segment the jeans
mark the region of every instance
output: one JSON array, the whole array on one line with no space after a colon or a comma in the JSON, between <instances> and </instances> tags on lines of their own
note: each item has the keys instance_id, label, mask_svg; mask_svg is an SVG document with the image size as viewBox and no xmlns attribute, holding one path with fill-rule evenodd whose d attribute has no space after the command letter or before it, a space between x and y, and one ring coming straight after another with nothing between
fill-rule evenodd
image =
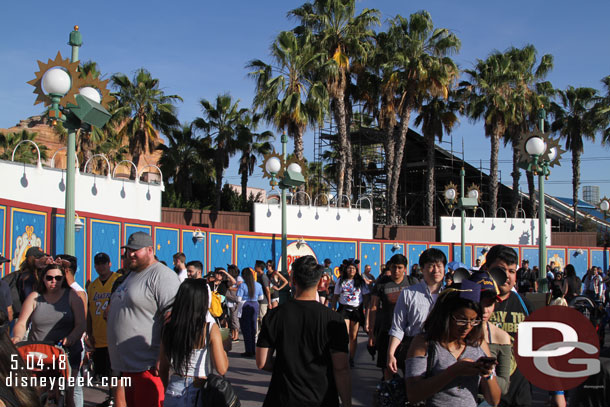
<instances>
[{"instance_id":1,"label":"jeans","mask_svg":"<svg viewBox=\"0 0 610 407\"><path fill-rule=\"evenodd\" d=\"M75 407L84 407L83 388L81 385L75 384L73 391L74 391L73 395L74 403ZM76 383L78 383L79 377L81 377L81 373L79 372L77 376Z\"/></svg>"},{"instance_id":2,"label":"jeans","mask_svg":"<svg viewBox=\"0 0 610 407\"><path fill-rule=\"evenodd\" d=\"M176 375L170 375L169 382L165 394L164 407L189 407L194 406L199 388L193 386L193 377L183 377Z\"/></svg>"},{"instance_id":3,"label":"jeans","mask_svg":"<svg viewBox=\"0 0 610 407\"><path fill-rule=\"evenodd\" d=\"M259 307L259 303L256 301L248 301L243 304L241 317L240 320L240 325L244 338L246 354L247 353L254 355L255 353L255 341L257 326L257 322Z\"/></svg>"}]
</instances>

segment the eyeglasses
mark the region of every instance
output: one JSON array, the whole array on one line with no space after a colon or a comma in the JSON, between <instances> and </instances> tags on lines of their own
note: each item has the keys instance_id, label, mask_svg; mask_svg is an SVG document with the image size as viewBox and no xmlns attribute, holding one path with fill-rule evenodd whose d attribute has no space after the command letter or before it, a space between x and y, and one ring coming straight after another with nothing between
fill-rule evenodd
<instances>
[{"instance_id":1,"label":"eyeglasses","mask_svg":"<svg viewBox=\"0 0 610 407\"><path fill-rule=\"evenodd\" d=\"M59 282L60 281L64 278L63 277L62 275L58 275L54 276L47 275L46 277L45 275L45 280L50 282L54 280Z\"/></svg>"},{"instance_id":2,"label":"eyeglasses","mask_svg":"<svg viewBox=\"0 0 610 407\"><path fill-rule=\"evenodd\" d=\"M469 325L473 327L477 326L483 321L479 319L471 320L466 320L458 319L454 316L452 315L451 317L455 322L457 326L465 326Z\"/></svg>"}]
</instances>

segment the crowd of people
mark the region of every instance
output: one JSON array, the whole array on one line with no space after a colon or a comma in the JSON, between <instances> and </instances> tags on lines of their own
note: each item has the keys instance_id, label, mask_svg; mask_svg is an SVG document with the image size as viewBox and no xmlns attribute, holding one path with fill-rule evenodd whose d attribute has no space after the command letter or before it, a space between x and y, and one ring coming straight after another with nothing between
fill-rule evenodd
<instances>
[{"instance_id":1,"label":"crowd of people","mask_svg":"<svg viewBox=\"0 0 610 407\"><path fill-rule=\"evenodd\" d=\"M91 365L97 376L130 378L129 386L109 387L107 400L99 406L194 406L210 374L224 375L230 368L226 350L242 335L245 351L241 356L254 359L259 368L273 372L264 405L351 406L351 369L355 369L359 330L368 336L367 348L380 368L382 391L375 397L377 405L396 405L396 399L433 406L459 405L528 406L532 404L532 388L514 362L512 346L520 323L533 310L526 294L540 290L539 272L524 259L519 268L516 250L502 245L493 246L470 270L447 270L446 254L434 247L424 251L413 266L402 253L392 256L376 278L369 264L361 270L357 259L346 259L334 269L329 258L320 265L312 255L294 260L290 274L275 269L273 261L257 260L252 268L220 267L206 273L202 263L177 252L173 257L173 270L156 258L151 235L136 231L122 248L121 266L116 272L107 253L96 253L93 263L98 277L83 288L74 279L78 259L68 255L50 256L37 247L29 248L18 272L8 274L0 286L0 348L14 354L22 341L43 341L61 344L67 355L73 376L79 376ZM592 267L581 281L571 264L561 269L551 261L547 271L551 305L566 305L581 294L600 304L606 304L608 279L598 267ZM0 399L7 405L37 406L38 401L29 391L7 388L0 382ZM74 386L66 394L66 406L83 406L82 388ZM566 398L561 391L549 395L552 405L566 406ZM397 383L395 394L388 395L384 383ZM3 360L0 375L10 375Z\"/></svg>"}]
</instances>

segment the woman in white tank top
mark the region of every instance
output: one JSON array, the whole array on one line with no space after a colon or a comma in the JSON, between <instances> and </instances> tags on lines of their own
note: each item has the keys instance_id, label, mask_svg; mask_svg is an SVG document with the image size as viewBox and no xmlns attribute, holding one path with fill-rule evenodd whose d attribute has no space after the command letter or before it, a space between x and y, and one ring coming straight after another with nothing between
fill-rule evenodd
<instances>
[{"instance_id":1,"label":"woman in white tank top","mask_svg":"<svg viewBox=\"0 0 610 407\"><path fill-rule=\"evenodd\" d=\"M222 339L218 325L214 322L205 322L208 311L208 287L203 279L187 279L181 285L170 310L171 314L163 330L161 348L160 375L166 389L164 407L189 407L194 406L198 391L204 381L214 368L220 375L224 375L228 368L228 359L223 347Z\"/></svg>"}]
</instances>

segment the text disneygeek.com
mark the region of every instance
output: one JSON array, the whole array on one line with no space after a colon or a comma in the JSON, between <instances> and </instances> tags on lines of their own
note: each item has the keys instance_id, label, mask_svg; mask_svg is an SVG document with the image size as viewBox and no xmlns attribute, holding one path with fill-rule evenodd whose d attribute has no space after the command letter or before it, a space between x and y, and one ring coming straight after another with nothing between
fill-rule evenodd
<instances>
[{"instance_id":1,"label":"text disneygeek.com","mask_svg":"<svg viewBox=\"0 0 610 407\"><path fill-rule=\"evenodd\" d=\"M63 392L68 387L73 387L77 386L82 387L116 387L120 384L124 387L131 387L131 377L101 377L100 381L93 382L93 377L73 377L71 376L67 378L62 376L56 377L52 377L42 376L38 377L30 376L22 376L12 373L4 379L6 387L31 387L56 388Z\"/></svg>"}]
</instances>

